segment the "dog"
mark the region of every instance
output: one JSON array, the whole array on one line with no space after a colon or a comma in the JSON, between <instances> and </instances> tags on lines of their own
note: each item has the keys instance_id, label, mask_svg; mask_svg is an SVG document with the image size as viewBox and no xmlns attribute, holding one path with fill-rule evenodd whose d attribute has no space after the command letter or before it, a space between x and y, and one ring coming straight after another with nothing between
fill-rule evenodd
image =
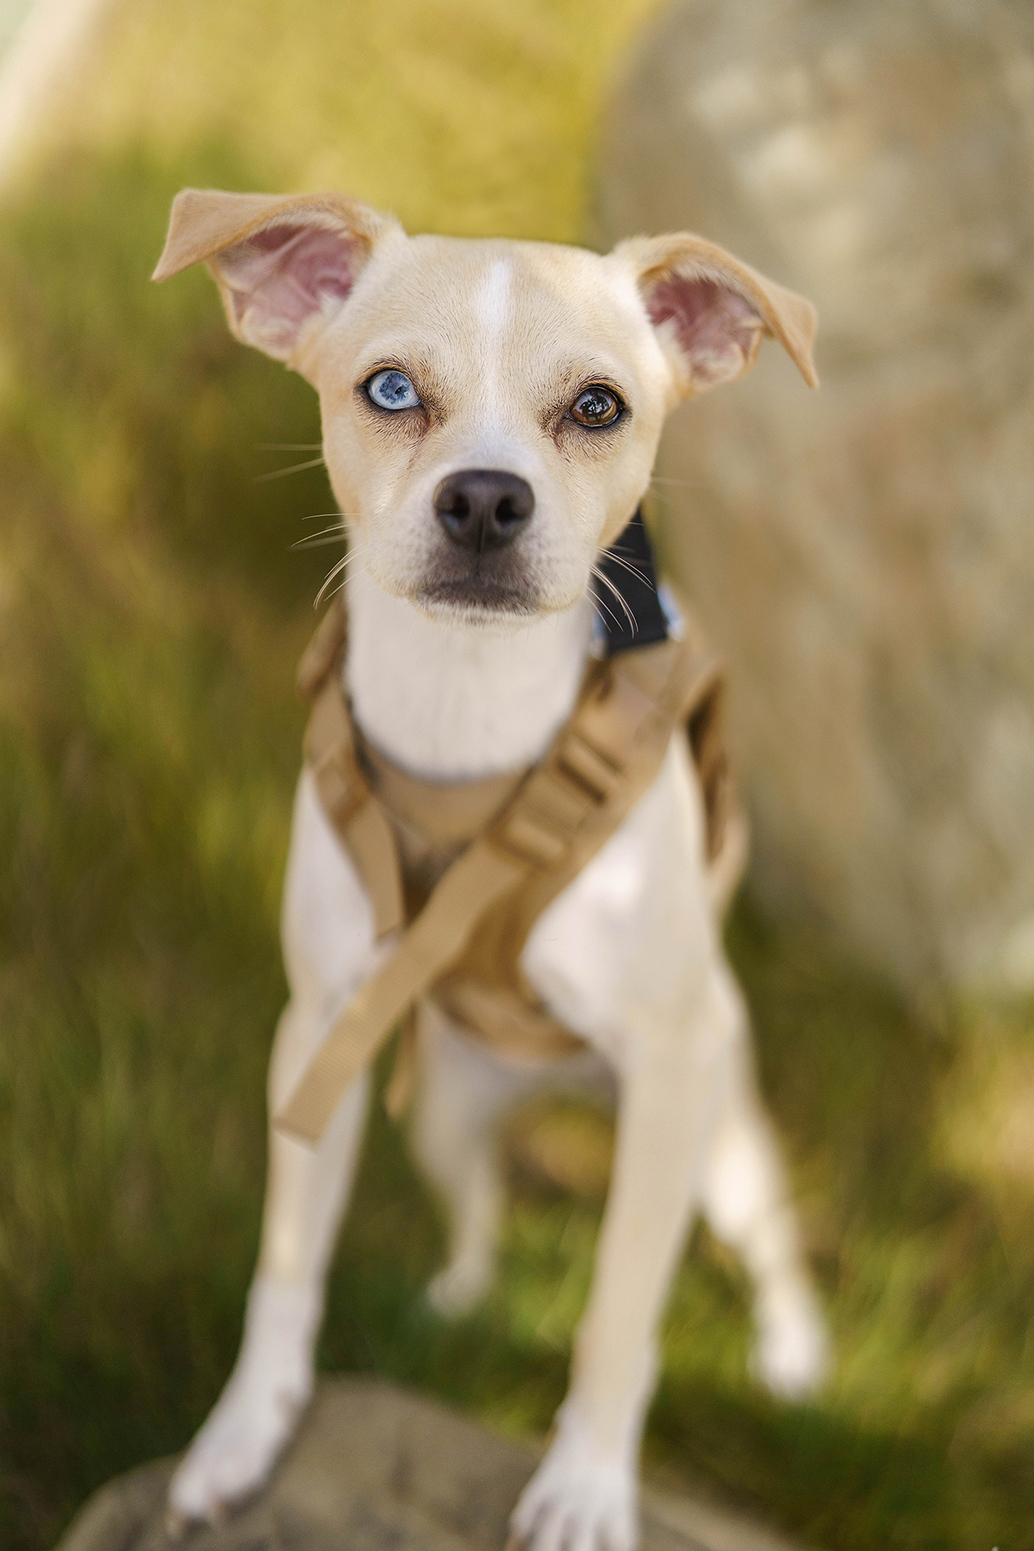
<instances>
[{"instance_id":1,"label":"dog","mask_svg":"<svg viewBox=\"0 0 1034 1551\"><path fill-rule=\"evenodd\" d=\"M624 241L607 255L559 245L407 235L395 219L339 194L278 197L185 189L176 199L157 280L204 261L218 284L233 335L301 373L320 395L325 463L347 530L348 643L339 681L358 735L374 756L423 783L477 783L536 767L572 715L593 649L591 576L647 492L664 418L678 402L737 378L753 365L762 337L777 339L813 386L811 305L705 240L686 233ZM822 1380L828 1360L825 1326L803 1262L778 1149L756 1092L744 1001L722 952L720 917L706 855L704 801L684 737L671 737L654 777L612 834L535 920L521 954L521 971L551 1017L576 1036L582 1052L523 1062L489 1050L431 1000L421 1003L411 1133L416 1159L445 1203L451 1224L449 1261L428 1290L438 1310L457 1315L480 1299L490 1280L502 1198L493 1140L502 1116L531 1092L611 1074L619 1100L615 1159L588 1303L576 1335L570 1383L547 1452L512 1513L513 1538L536 1551L631 1551L637 1540L638 1448L658 1366L657 1329L678 1257L696 1212L742 1256L754 1284L755 1373L777 1396L805 1396ZM326 1270L356 1167L371 1083L367 1066L350 1081L314 1144L273 1125L261 1245L238 1361L216 1406L176 1469L168 1498L175 1523L214 1519L263 1483L310 1398ZM308 764L297 787L283 906L283 947L291 995L276 1032L269 1082L270 1112L281 1113L345 1009L391 958L399 932L379 935L368 888L333 824Z\"/></svg>"}]
</instances>

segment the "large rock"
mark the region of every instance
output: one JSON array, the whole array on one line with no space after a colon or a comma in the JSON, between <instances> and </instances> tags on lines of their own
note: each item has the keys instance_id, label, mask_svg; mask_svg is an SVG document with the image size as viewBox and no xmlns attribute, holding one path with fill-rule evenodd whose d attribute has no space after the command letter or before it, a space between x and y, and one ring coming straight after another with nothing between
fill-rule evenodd
<instances>
[{"instance_id":1,"label":"large rock","mask_svg":"<svg viewBox=\"0 0 1034 1551\"><path fill-rule=\"evenodd\" d=\"M1034 986L1034 6L1023 0L685 0L665 11L611 108L598 195L603 237L687 227L706 234L817 302L823 391L812 397L770 345L753 379L689 405L672 420L660 467L668 544L711 630L733 661L735 725L756 825L756 881L772 901L816 905L860 951L913 988L950 985Z\"/></svg>"},{"instance_id":2,"label":"large rock","mask_svg":"<svg viewBox=\"0 0 1034 1551\"><path fill-rule=\"evenodd\" d=\"M504 1440L437 1404L371 1379L325 1380L297 1438L265 1492L220 1526L195 1529L182 1540L170 1540L164 1525L164 1503L174 1461L157 1461L106 1485L89 1500L63 1537L56 1551L504 1551L509 1513L537 1458L530 1449ZM646 1494L642 1551L794 1551L784 1540L724 1510L652 1490Z\"/></svg>"}]
</instances>

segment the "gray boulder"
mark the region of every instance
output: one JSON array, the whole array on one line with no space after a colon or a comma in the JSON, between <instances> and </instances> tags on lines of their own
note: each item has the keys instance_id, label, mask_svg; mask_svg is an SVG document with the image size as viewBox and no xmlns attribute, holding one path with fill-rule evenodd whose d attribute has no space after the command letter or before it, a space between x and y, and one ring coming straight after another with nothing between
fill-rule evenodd
<instances>
[{"instance_id":1,"label":"gray boulder","mask_svg":"<svg viewBox=\"0 0 1034 1551\"><path fill-rule=\"evenodd\" d=\"M821 394L811 396L771 345L752 379L688 405L674 417L663 447L658 488L668 552L733 667L733 718L755 824L755 883L773 905L817 908L858 952L918 992L947 987L1034 989L1034 8L1026 0L685 0L663 12L611 106L598 182L601 242L639 231L696 229L814 300L819 307Z\"/></svg>"},{"instance_id":2,"label":"gray boulder","mask_svg":"<svg viewBox=\"0 0 1034 1551\"><path fill-rule=\"evenodd\" d=\"M295 1441L264 1492L222 1524L193 1529L182 1540L169 1539L164 1522L165 1497L175 1461L161 1461L140 1468L100 1489L86 1504L63 1537L56 1551L503 1551L509 1514L537 1459L534 1451L499 1437L438 1404L372 1379L324 1380ZM784 1540L722 1509L652 1490L645 1496L643 1551L794 1551Z\"/></svg>"}]
</instances>

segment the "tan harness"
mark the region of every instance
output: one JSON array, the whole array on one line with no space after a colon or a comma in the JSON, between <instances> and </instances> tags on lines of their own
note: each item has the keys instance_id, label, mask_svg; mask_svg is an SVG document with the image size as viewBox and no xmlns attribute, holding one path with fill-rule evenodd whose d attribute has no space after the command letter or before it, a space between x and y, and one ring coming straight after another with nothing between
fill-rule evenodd
<instances>
[{"instance_id":1,"label":"tan harness","mask_svg":"<svg viewBox=\"0 0 1034 1551\"><path fill-rule=\"evenodd\" d=\"M533 1060L568 1055L585 1045L552 1016L520 971L520 955L536 919L606 842L657 776L675 729L684 726L705 799L707 863L719 865L736 805L722 726L724 679L720 664L691 620L682 638L639 647L588 665L575 709L543 759L529 769L476 781L441 783L420 780L397 768L365 743L353 721L342 681L348 618L341 599L328 612L298 666L298 689L314 703L303 746L323 807L361 876L372 907L378 941L400 932L397 942L342 1012L275 1120L277 1127L315 1144L347 1088L421 996L430 998L466 1032L509 1056ZM409 1064L403 1058L390 1085L395 1109L403 1099Z\"/></svg>"}]
</instances>

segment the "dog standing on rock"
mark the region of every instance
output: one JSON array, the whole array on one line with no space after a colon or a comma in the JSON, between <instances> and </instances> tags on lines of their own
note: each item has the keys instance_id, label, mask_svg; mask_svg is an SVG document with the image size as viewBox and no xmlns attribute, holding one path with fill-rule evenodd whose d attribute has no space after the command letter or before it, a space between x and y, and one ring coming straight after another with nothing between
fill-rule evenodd
<instances>
[{"instance_id":1,"label":"dog standing on rock","mask_svg":"<svg viewBox=\"0 0 1034 1551\"><path fill-rule=\"evenodd\" d=\"M282 918L290 1000L277 1031L270 1076L269 1174L261 1247L238 1360L221 1398L174 1474L169 1511L178 1522L214 1518L263 1483L310 1396L326 1269L355 1170L369 1093L369 1060L395 1019L414 1005L412 1137L417 1159L449 1210L451 1258L429 1291L443 1313L469 1309L490 1281L501 1199L493 1136L504 1113L533 1090L611 1077L619 1095L615 1162L587 1308L577 1332L571 1380L548 1451L513 1511L514 1537L534 1551L630 1551L637 1541L637 1450L657 1368L657 1329L678 1255L696 1211L743 1257L754 1285L756 1375L788 1398L812 1391L826 1369L826 1333L802 1262L779 1155L755 1090L747 1018L720 944L720 913L737 869L735 823L713 844L705 776L681 722L703 702L693 653L662 637L604 662L594 641L593 578L646 492L664 417L678 401L738 377L753 364L762 335L776 338L813 385L811 305L690 234L626 240L607 256L551 244L407 236L395 220L341 195L277 197L188 190L177 196L158 280L204 260L219 285L233 334L298 370L320 394L326 467L349 534L345 599L302 666L316 705L295 806Z\"/></svg>"}]
</instances>

